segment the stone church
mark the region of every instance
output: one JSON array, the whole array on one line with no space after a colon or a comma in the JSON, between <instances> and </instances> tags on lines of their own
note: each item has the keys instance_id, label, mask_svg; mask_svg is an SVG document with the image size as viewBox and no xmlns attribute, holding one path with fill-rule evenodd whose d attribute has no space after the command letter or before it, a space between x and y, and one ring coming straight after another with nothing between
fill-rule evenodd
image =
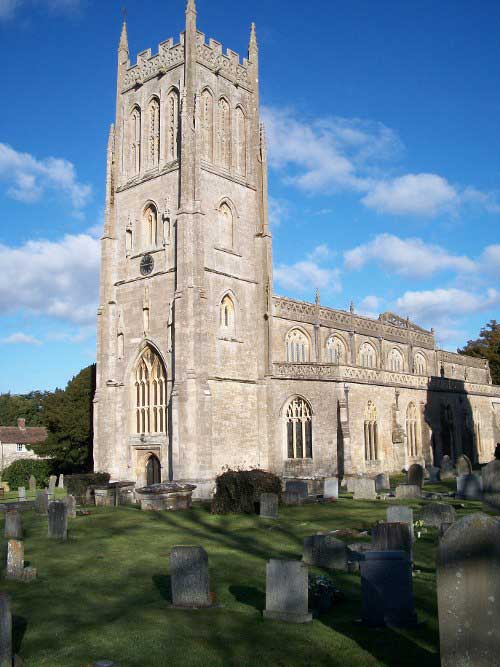
<instances>
[{"instance_id":1,"label":"stone church","mask_svg":"<svg viewBox=\"0 0 500 667\"><path fill-rule=\"evenodd\" d=\"M273 294L272 238L269 230L266 137L259 119L258 44L252 24L247 59L198 32L195 1L187 0L185 29L177 43L168 38L153 56L150 49L140 52L134 65L130 64L126 25L122 31L118 51L116 120L109 134L97 349L97 387L94 406L94 469L140 484L169 480L193 481L201 498L210 495L215 477L226 468L262 467L283 477L320 480L327 476L400 470L413 462L438 464L445 453L455 458L462 452L477 462L489 461L500 434L500 387L492 385L487 362L437 349L434 334L391 312L374 319L321 305Z\"/></svg>"}]
</instances>

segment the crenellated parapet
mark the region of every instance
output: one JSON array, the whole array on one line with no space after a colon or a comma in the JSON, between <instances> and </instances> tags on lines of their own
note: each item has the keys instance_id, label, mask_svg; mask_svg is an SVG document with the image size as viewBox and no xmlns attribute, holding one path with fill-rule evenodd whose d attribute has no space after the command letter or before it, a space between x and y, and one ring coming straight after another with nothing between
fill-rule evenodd
<instances>
[{"instance_id":1,"label":"crenellated parapet","mask_svg":"<svg viewBox=\"0 0 500 667\"><path fill-rule=\"evenodd\" d=\"M486 359L478 358L442 350L438 350L439 359L443 363L448 363L461 366L472 367L480 369L489 369L489 364Z\"/></svg>"},{"instance_id":2,"label":"crenellated parapet","mask_svg":"<svg viewBox=\"0 0 500 667\"><path fill-rule=\"evenodd\" d=\"M205 41L205 35L198 31L197 34L197 60L217 74L224 76L234 83L251 90L251 79L249 73L250 64L247 58L243 58L242 63L238 54L228 48L225 56L222 52L222 44L214 39L209 39L208 45Z\"/></svg>"},{"instance_id":3,"label":"crenellated parapet","mask_svg":"<svg viewBox=\"0 0 500 667\"><path fill-rule=\"evenodd\" d=\"M123 79L122 92L141 85L150 79L159 76L184 63L184 35L181 34L179 43L174 44L173 37L159 44L159 53L152 56L150 48L138 54L137 59L137 63L126 70Z\"/></svg>"}]
</instances>

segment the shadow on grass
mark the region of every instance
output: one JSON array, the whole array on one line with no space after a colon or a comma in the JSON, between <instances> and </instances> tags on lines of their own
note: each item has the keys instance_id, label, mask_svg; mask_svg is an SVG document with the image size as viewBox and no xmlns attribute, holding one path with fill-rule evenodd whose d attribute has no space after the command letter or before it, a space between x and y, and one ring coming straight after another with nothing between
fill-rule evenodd
<instances>
[{"instance_id":1,"label":"shadow on grass","mask_svg":"<svg viewBox=\"0 0 500 667\"><path fill-rule=\"evenodd\" d=\"M154 584L158 590L162 598L170 603L172 602L171 575L153 575L152 579Z\"/></svg>"},{"instance_id":2,"label":"shadow on grass","mask_svg":"<svg viewBox=\"0 0 500 667\"><path fill-rule=\"evenodd\" d=\"M21 646L28 624L27 619L21 616L13 615L12 620L12 630L13 646L13 650L16 655L20 653Z\"/></svg>"},{"instance_id":3,"label":"shadow on grass","mask_svg":"<svg viewBox=\"0 0 500 667\"><path fill-rule=\"evenodd\" d=\"M265 608L265 604L266 596L264 592L254 587L248 586L229 585L229 591L238 602L252 607L259 611L263 611Z\"/></svg>"}]
</instances>

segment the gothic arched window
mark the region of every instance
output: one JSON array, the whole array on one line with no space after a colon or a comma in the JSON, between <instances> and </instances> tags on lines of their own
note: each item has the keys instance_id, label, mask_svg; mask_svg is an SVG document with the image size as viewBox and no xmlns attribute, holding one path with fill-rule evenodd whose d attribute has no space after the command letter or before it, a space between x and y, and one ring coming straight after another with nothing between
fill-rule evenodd
<instances>
[{"instance_id":1,"label":"gothic arched window","mask_svg":"<svg viewBox=\"0 0 500 667\"><path fill-rule=\"evenodd\" d=\"M376 353L374 347L369 343L366 342L361 345L359 352L359 365L366 368L376 368Z\"/></svg>"},{"instance_id":2,"label":"gothic arched window","mask_svg":"<svg viewBox=\"0 0 500 667\"><path fill-rule=\"evenodd\" d=\"M389 367L391 371L396 372L402 371L404 366L403 357L401 353L397 348L393 348L389 355Z\"/></svg>"},{"instance_id":3,"label":"gothic arched window","mask_svg":"<svg viewBox=\"0 0 500 667\"><path fill-rule=\"evenodd\" d=\"M148 164L149 168L157 167L159 163L160 143L160 106L158 98L153 98L149 104L148 113Z\"/></svg>"},{"instance_id":4,"label":"gothic arched window","mask_svg":"<svg viewBox=\"0 0 500 667\"><path fill-rule=\"evenodd\" d=\"M205 89L202 93L201 98L201 116L202 138L202 158L210 162L213 162L213 97L209 90Z\"/></svg>"},{"instance_id":5,"label":"gothic arched window","mask_svg":"<svg viewBox=\"0 0 500 667\"><path fill-rule=\"evenodd\" d=\"M234 303L230 296L226 294L223 298L220 305L220 330L222 335L234 337L235 333L235 312Z\"/></svg>"},{"instance_id":6,"label":"gothic arched window","mask_svg":"<svg viewBox=\"0 0 500 667\"><path fill-rule=\"evenodd\" d=\"M225 98L220 98L218 105L218 150L219 164L225 169L229 170L231 165L231 135L230 112L229 104Z\"/></svg>"},{"instance_id":7,"label":"gothic arched window","mask_svg":"<svg viewBox=\"0 0 500 667\"><path fill-rule=\"evenodd\" d=\"M179 151L179 143L178 139L179 129L179 93L175 90L171 90L167 97L166 108L166 157L167 161L172 161L178 159Z\"/></svg>"},{"instance_id":8,"label":"gothic arched window","mask_svg":"<svg viewBox=\"0 0 500 667\"><path fill-rule=\"evenodd\" d=\"M418 375L427 375L427 364L424 355L420 353L416 353L414 357L414 373Z\"/></svg>"},{"instance_id":9,"label":"gothic arched window","mask_svg":"<svg viewBox=\"0 0 500 667\"><path fill-rule=\"evenodd\" d=\"M378 417L376 407L372 401L368 401L365 409L364 422L364 436L365 458L366 461L371 461L378 460L378 425L377 421Z\"/></svg>"},{"instance_id":10,"label":"gothic arched window","mask_svg":"<svg viewBox=\"0 0 500 667\"><path fill-rule=\"evenodd\" d=\"M166 375L164 367L159 357L151 348L147 347L138 360L134 374L135 420L135 430L137 434L166 433Z\"/></svg>"},{"instance_id":11,"label":"gothic arched window","mask_svg":"<svg viewBox=\"0 0 500 667\"><path fill-rule=\"evenodd\" d=\"M241 107L237 107L235 114L235 169L237 174L244 176L246 173L246 121L244 113Z\"/></svg>"},{"instance_id":12,"label":"gothic arched window","mask_svg":"<svg viewBox=\"0 0 500 667\"><path fill-rule=\"evenodd\" d=\"M129 158L129 176L135 176L140 172L141 150L141 112L138 106L133 108L129 120L129 137L130 141Z\"/></svg>"},{"instance_id":13,"label":"gothic arched window","mask_svg":"<svg viewBox=\"0 0 500 667\"><path fill-rule=\"evenodd\" d=\"M290 459L312 458L312 412L309 403L300 397L295 397L290 402L285 412L287 448L287 457Z\"/></svg>"},{"instance_id":14,"label":"gothic arched window","mask_svg":"<svg viewBox=\"0 0 500 667\"><path fill-rule=\"evenodd\" d=\"M158 234L157 225L158 216L156 207L152 204L147 206L144 212L143 221L143 248L149 248L157 246L157 238Z\"/></svg>"},{"instance_id":15,"label":"gothic arched window","mask_svg":"<svg viewBox=\"0 0 500 667\"><path fill-rule=\"evenodd\" d=\"M307 336L299 329L293 329L287 334L286 341L286 361L293 363L309 361L309 342Z\"/></svg>"},{"instance_id":16,"label":"gothic arched window","mask_svg":"<svg viewBox=\"0 0 500 667\"><path fill-rule=\"evenodd\" d=\"M328 338L326 346L327 350L327 358L328 362L332 363L343 364L346 362L346 348L345 343L337 336L333 335Z\"/></svg>"},{"instance_id":17,"label":"gothic arched window","mask_svg":"<svg viewBox=\"0 0 500 667\"><path fill-rule=\"evenodd\" d=\"M406 415L407 450L410 457L414 457L418 456L420 447L420 442L418 424L418 414L416 405L414 402L410 402L407 408Z\"/></svg>"},{"instance_id":18,"label":"gothic arched window","mask_svg":"<svg viewBox=\"0 0 500 667\"><path fill-rule=\"evenodd\" d=\"M233 213L229 205L225 201L220 205L218 214L219 234L219 238L220 244L223 248L232 249L234 237L233 236Z\"/></svg>"}]
</instances>

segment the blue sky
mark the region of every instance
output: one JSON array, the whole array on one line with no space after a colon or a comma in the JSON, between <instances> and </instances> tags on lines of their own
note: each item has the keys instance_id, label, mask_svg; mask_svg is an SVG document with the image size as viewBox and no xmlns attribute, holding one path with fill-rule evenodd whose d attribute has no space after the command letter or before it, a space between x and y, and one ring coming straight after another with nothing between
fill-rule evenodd
<instances>
[{"instance_id":1,"label":"blue sky","mask_svg":"<svg viewBox=\"0 0 500 667\"><path fill-rule=\"evenodd\" d=\"M260 0L238 5L231 0L198 0L198 26L204 33L246 56L250 21L256 21L259 44L262 115L266 123L270 157L270 202L274 240L275 293L311 300L318 286L323 304L346 309L352 299L358 312L376 316L389 309L437 331L439 345L450 350L476 336L484 322L500 316L500 6L499 2L425 1L417 3L321 0L308 1ZM0 53L4 63L0 129L0 391L20 392L64 386L70 377L95 359L95 318L105 175L105 153L108 129L114 115L116 51L121 24L121 0L0 0ZM183 28L184 0L127 0L127 19L132 62L139 52L179 33Z\"/></svg>"}]
</instances>

